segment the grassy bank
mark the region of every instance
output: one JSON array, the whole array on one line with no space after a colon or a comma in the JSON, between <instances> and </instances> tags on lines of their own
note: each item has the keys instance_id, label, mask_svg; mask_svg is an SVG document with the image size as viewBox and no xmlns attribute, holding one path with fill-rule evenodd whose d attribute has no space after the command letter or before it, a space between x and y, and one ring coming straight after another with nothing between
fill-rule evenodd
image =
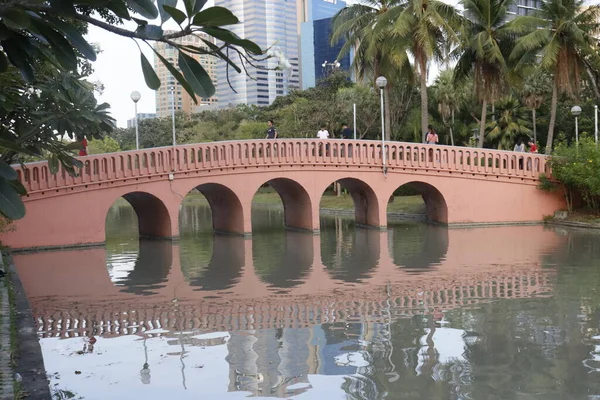
<instances>
[{"instance_id":1,"label":"grassy bank","mask_svg":"<svg viewBox=\"0 0 600 400\"><path fill-rule=\"evenodd\" d=\"M421 196L396 196L393 202L388 204L388 212L395 213L400 213L419 214L425 212L425 206ZM333 209L350 210L354 209L353 200L349 194L344 194L338 197L331 193L327 193L322 196L320 204L320 208L325 209ZM282 206L282 201L278 194L272 190L267 189L257 192L253 199L253 205ZM204 196L196 192L191 192L186 197L183 203L194 204L208 204Z\"/></svg>"}]
</instances>

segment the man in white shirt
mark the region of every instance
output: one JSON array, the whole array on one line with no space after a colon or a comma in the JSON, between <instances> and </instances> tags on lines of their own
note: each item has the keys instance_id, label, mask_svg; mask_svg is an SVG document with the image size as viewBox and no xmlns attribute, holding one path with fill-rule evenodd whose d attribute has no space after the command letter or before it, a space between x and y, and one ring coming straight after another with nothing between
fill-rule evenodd
<instances>
[{"instance_id":1,"label":"man in white shirt","mask_svg":"<svg viewBox=\"0 0 600 400\"><path fill-rule=\"evenodd\" d=\"M322 139L328 139L329 137L329 133L326 128L325 126L322 126L320 130L317 133L317 138Z\"/></svg>"},{"instance_id":2,"label":"man in white shirt","mask_svg":"<svg viewBox=\"0 0 600 400\"><path fill-rule=\"evenodd\" d=\"M325 125L322 125L320 130L317 133L317 138L325 140L329 138L329 133L326 128ZM325 144L325 155L329 155L329 144ZM319 146L319 155L323 155L323 151L321 143Z\"/></svg>"}]
</instances>

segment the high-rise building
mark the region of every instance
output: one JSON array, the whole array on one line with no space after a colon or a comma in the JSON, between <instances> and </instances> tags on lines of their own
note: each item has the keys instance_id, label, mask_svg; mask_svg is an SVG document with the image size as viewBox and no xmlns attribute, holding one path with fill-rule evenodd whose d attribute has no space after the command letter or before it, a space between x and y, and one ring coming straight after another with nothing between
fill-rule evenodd
<instances>
[{"instance_id":1,"label":"high-rise building","mask_svg":"<svg viewBox=\"0 0 600 400\"><path fill-rule=\"evenodd\" d=\"M508 6L507 16L507 20L512 20L518 16L526 16L530 15L541 7L542 0L517 0Z\"/></svg>"},{"instance_id":2,"label":"high-rise building","mask_svg":"<svg viewBox=\"0 0 600 400\"><path fill-rule=\"evenodd\" d=\"M273 53L282 54L289 62L291 67L284 70L276 70L280 61L277 57L256 64L262 68L255 68L247 64L248 77L244 72L239 74L224 61L218 61L218 87L219 107L226 107L239 104L266 106L270 104L279 96L286 95L294 88L299 88L299 61L297 31L297 4L295 0L215 0L215 6L220 6L228 9L239 18L240 23L227 28L239 36L253 41L263 49L269 49ZM239 64L238 58L230 54L235 62Z\"/></svg>"},{"instance_id":3,"label":"high-rise building","mask_svg":"<svg viewBox=\"0 0 600 400\"><path fill-rule=\"evenodd\" d=\"M332 28L332 17L347 5L342 0L299 0L302 17L300 29L301 63L301 81L303 90L315 86L316 82L324 77L333 69L340 68L348 71L350 67L350 54L346 55L342 59L338 59L339 52L344 42L331 46L330 39Z\"/></svg>"},{"instance_id":4,"label":"high-rise building","mask_svg":"<svg viewBox=\"0 0 600 400\"><path fill-rule=\"evenodd\" d=\"M156 118L156 113L138 113L137 115L138 121L144 120L147 119L151 119ZM127 120L127 128L134 128L135 126L135 118L132 118Z\"/></svg>"},{"instance_id":5,"label":"high-rise building","mask_svg":"<svg viewBox=\"0 0 600 400\"><path fill-rule=\"evenodd\" d=\"M202 107L213 106L217 104L218 100L216 95L209 98L200 98L196 97L198 104L195 104L192 98L175 79L156 55L154 56L154 68L161 82L161 86L156 92L155 96L156 100L156 113L158 117L163 117L171 115L173 108L177 111L182 111L186 113L192 113L200 111ZM208 55L190 53L189 55L198 61L206 71L216 86L218 82L216 67L216 58ZM160 42L156 42L155 47L156 51L178 68L178 50L169 44ZM191 45L209 50L201 39L214 40L208 36L201 34L197 34L197 36L190 35L172 40L180 44ZM168 31L164 33L173 33Z\"/></svg>"}]
</instances>

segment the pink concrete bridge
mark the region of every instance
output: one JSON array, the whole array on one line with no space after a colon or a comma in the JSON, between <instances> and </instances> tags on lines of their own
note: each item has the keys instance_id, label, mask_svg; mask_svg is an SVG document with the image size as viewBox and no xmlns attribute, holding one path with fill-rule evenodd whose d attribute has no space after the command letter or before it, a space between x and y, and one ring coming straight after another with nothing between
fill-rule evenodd
<instances>
[{"instance_id":1,"label":"pink concrete bridge","mask_svg":"<svg viewBox=\"0 0 600 400\"><path fill-rule=\"evenodd\" d=\"M323 141L284 139L219 142L168 147L83 157L84 165L77 177L71 177L62 169L52 176L46 161L15 168L28 193L25 199L27 215L15 223L15 230L1 237L3 243L14 248L46 247L101 243L105 241L105 221L108 209L121 196L132 205L138 215L140 236L165 238L177 237L179 233L179 212L182 199L193 189L198 189L207 199L211 207L215 231L242 234L251 234L251 206L253 195L267 182L280 194L284 205L286 226L315 232L319 231L319 206L321 197L326 188L336 181L349 191L354 201L356 223L381 228L387 226L387 201L397 188L406 184L421 193L426 204L429 220L446 224L519 223L541 221L544 217L565 206L560 196L537 190L540 174L549 172L543 155L461 147L435 146L411 143L389 142L385 145L385 166L382 157L381 142L330 140L326 149Z\"/></svg>"}]
</instances>

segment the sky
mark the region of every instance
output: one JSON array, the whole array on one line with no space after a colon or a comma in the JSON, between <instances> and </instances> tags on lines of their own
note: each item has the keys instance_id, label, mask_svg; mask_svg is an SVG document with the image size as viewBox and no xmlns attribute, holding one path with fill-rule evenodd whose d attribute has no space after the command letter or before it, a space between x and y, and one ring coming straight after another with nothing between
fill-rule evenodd
<instances>
[{"instance_id":1,"label":"sky","mask_svg":"<svg viewBox=\"0 0 600 400\"><path fill-rule=\"evenodd\" d=\"M102 50L93 66L95 71L89 80L101 82L104 86L104 94L96 96L99 102L106 102L110 104L112 116L116 119L119 127L125 127L127 119L135 117L134 104L130 98L131 91L139 91L142 99L138 102L138 113L155 113L155 92L146 86L141 69L139 48L134 40L122 37L90 25L87 37L89 42L98 44ZM150 48L143 43L139 44L148 59L152 62L153 54ZM430 81L436 78L438 72L437 67L433 67L430 73ZM124 28L135 29L135 23L126 23ZM456 4L458 0L447 0L451 4ZM212 6L214 1L210 0L206 7ZM169 28L169 22L174 22L168 21L164 28ZM358 1L348 1L349 5Z\"/></svg>"}]
</instances>

